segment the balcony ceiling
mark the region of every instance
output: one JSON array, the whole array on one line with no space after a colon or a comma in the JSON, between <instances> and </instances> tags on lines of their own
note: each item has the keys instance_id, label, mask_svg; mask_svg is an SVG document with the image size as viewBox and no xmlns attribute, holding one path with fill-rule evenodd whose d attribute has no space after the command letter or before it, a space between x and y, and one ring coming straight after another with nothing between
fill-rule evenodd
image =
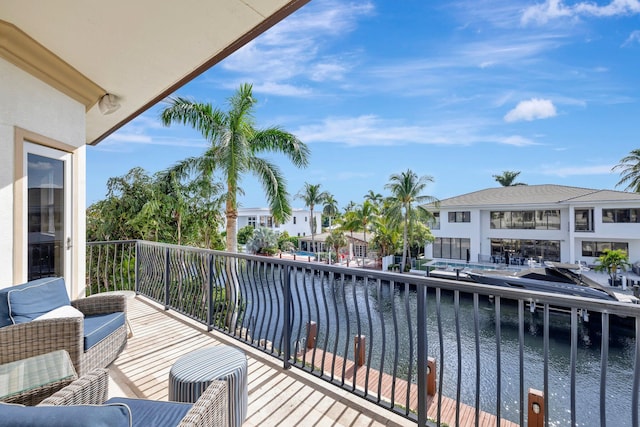
<instances>
[{"instance_id":1,"label":"balcony ceiling","mask_svg":"<svg viewBox=\"0 0 640 427\"><path fill-rule=\"evenodd\" d=\"M310 0L188 0L177 2L150 0L114 0L103 2L80 0L0 0L0 55L86 105L86 144L95 144L174 91L217 63ZM98 110L97 101L103 93L112 93L120 98L121 107L112 114L104 115ZM65 71L47 77L53 67L42 58L53 58ZM31 44L36 45L37 49L23 47Z\"/></svg>"}]
</instances>

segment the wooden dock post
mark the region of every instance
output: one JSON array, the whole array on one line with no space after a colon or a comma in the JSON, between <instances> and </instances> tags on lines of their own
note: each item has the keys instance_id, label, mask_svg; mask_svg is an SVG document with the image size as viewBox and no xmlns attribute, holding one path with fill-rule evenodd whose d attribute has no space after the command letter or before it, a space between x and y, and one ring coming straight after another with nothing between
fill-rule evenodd
<instances>
[{"instance_id":1,"label":"wooden dock post","mask_svg":"<svg viewBox=\"0 0 640 427\"><path fill-rule=\"evenodd\" d=\"M543 392L532 388L530 388L528 392L528 427L544 427L544 417L545 409L544 396Z\"/></svg>"},{"instance_id":2,"label":"wooden dock post","mask_svg":"<svg viewBox=\"0 0 640 427\"><path fill-rule=\"evenodd\" d=\"M317 323L314 321L311 321L307 322L307 335L306 346L308 349L312 349L315 347L317 336Z\"/></svg>"},{"instance_id":3,"label":"wooden dock post","mask_svg":"<svg viewBox=\"0 0 640 427\"><path fill-rule=\"evenodd\" d=\"M428 357L427 370L427 394L430 396L435 396L436 392L436 360L432 357Z\"/></svg>"},{"instance_id":4,"label":"wooden dock post","mask_svg":"<svg viewBox=\"0 0 640 427\"><path fill-rule=\"evenodd\" d=\"M365 361L366 341L366 336L362 335L358 335L354 337L354 356L355 362L357 366L363 366Z\"/></svg>"}]
</instances>

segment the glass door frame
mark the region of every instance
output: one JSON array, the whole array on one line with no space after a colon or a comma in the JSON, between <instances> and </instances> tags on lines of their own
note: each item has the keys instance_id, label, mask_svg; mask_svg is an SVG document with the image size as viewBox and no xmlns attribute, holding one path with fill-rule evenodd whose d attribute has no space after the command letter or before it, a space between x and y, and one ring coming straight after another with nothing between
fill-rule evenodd
<instances>
[{"instance_id":1,"label":"glass door frame","mask_svg":"<svg viewBox=\"0 0 640 427\"><path fill-rule=\"evenodd\" d=\"M77 238L77 224L74 218L78 203L75 193L77 186L77 158L74 154L76 147L15 127L14 159L14 216L13 239L13 280L16 284L26 282L28 275L28 199L27 154L32 153L65 161L65 183L64 222L65 234L63 239L64 251L64 278L70 296L74 296L73 287L73 261L75 257L75 242Z\"/></svg>"}]
</instances>

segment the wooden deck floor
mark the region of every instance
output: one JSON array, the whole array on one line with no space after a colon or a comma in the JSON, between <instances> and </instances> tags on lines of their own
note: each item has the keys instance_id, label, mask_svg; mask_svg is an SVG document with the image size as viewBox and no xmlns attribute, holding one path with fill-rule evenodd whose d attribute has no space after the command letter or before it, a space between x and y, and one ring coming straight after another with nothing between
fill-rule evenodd
<instances>
[{"instance_id":1,"label":"wooden deck floor","mask_svg":"<svg viewBox=\"0 0 640 427\"><path fill-rule=\"evenodd\" d=\"M367 390L370 394L388 402L393 401L397 404L415 411L418 406L417 401L418 390L416 385L400 379L393 380L392 376L383 372L381 377L379 370L367 369L367 365L356 367L354 362L343 358L321 350L316 349L297 354L298 359L310 364L322 370L330 378L333 371L335 377L341 376L344 368L346 383L352 386L354 382L359 390ZM464 426L475 426L476 413L474 407L461 403L460 408L456 408L456 400L442 396L441 421L451 426L459 425ZM481 411L479 415L479 425L483 427L496 426L497 416ZM436 419L437 415L438 395L429 396L427 403L428 410L427 414L430 419ZM500 422L500 427L518 427L518 424L504 419ZM459 411L459 423L456 423L456 411ZM407 390L409 386L409 401L406 403Z\"/></svg>"},{"instance_id":2,"label":"wooden deck floor","mask_svg":"<svg viewBox=\"0 0 640 427\"><path fill-rule=\"evenodd\" d=\"M247 353L249 365L249 406L245 427L264 426L416 426L413 422L303 372L296 368L284 370L281 361L216 332L207 332L204 326L172 311L165 311L161 306L139 296L128 300L128 315L133 332L126 349L110 367L111 379L110 396L124 396L160 400L168 400L168 372L178 357L199 348L222 344L234 346ZM455 410L454 404L447 402L443 406L443 420L451 426L456 425L451 415ZM473 426L474 412L472 408L464 408L460 426ZM496 425L495 418L486 414L481 417L481 426ZM430 403L429 416L435 416L435 405ZM390 388L389 379L383 377L383 388ZM359 369L358 377L364 375L365 369ZM515 426L515 424L502 422L501 426ZM407 387L401 384L396 382L396 387Z\"/></svg>"}]
</instances>

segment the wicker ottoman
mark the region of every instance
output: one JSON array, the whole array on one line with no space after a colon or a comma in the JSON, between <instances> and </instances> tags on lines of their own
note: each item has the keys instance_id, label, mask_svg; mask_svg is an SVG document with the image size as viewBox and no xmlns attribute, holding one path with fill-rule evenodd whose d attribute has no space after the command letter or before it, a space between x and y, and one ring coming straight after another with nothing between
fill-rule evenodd
<instances>
[{"instance_id":1,"label":"wicker ottoman","mask_svg":"<svg viewBox=\"0 0 640 427\"><path fill-rule=\"evenodd\" d=\"M242 351L225 345L214 346L197 350L180 357L173 365L169 374L169 400L173 401L194 403L206 389L212 381L227 381L229 409L229 426L241 426L247 416L248 394L248 365L246 356Z\"/></svg>"}]
</instances>

